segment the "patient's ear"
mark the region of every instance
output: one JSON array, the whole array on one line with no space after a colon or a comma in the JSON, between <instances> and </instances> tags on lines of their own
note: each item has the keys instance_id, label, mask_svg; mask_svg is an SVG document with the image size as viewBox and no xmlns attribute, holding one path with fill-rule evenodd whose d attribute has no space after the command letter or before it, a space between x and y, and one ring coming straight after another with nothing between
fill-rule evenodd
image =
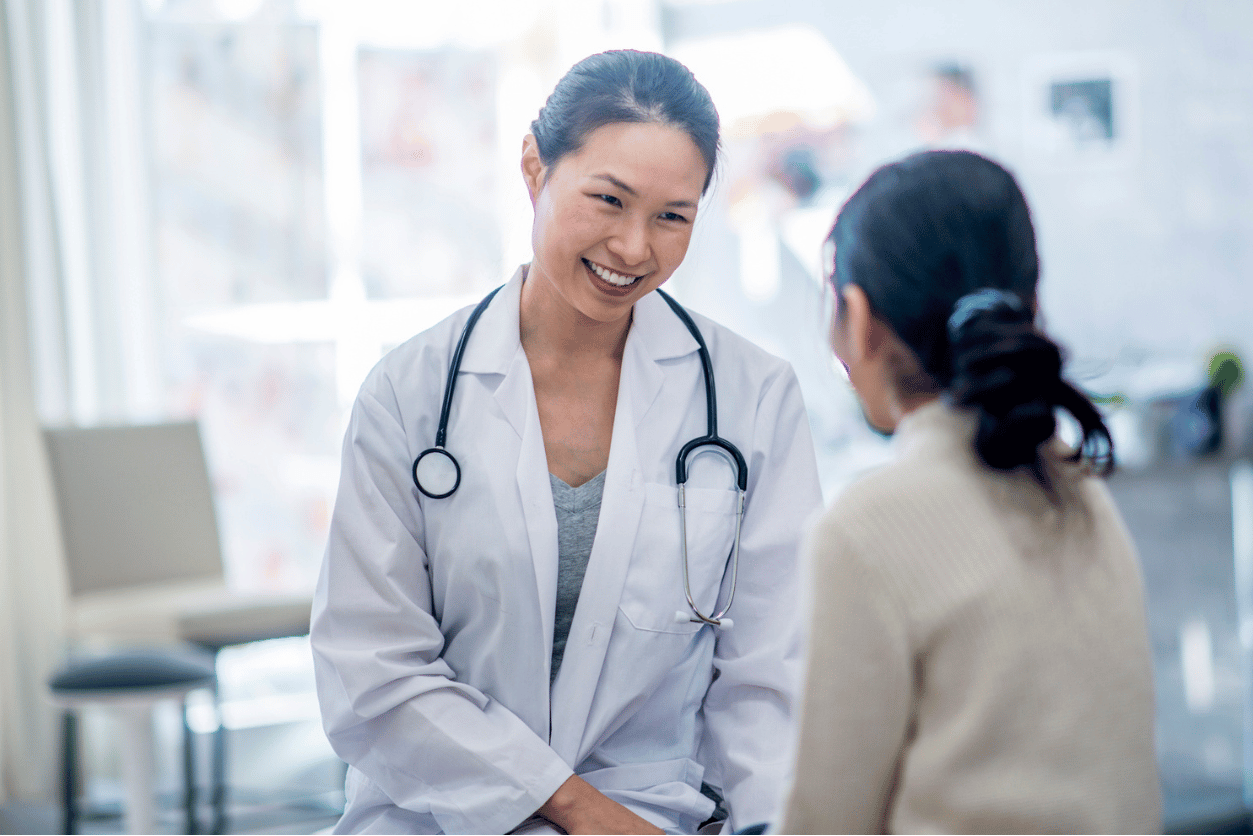
<instances>
[{"instance_id":1,"label":"patient's ear","mask_svg":"<svg viewBox=\"0 0 1253 836\"><path fill-rule=\"evenodd\" d=\"M848 283L841 290L841 300L844 306L844 321L842 327L845 332L845 347L850 357L844 358L849 362L875 359L884 349L884 326L875 316L864 290L856 284Z\"/></svg>"}]
</instances>

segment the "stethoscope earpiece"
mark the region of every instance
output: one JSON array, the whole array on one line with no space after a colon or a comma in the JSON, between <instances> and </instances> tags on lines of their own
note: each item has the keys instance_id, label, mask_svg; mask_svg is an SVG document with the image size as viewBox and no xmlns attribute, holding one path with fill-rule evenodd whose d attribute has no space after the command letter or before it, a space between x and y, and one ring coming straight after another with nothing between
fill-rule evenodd
<instances>
[{"instance_id":1,"label":"stethoscope earpiece","mask_svg":"<svg viewBox=\"0 0 1253 836\"><path fill-rule=\"evenodd\" d=\"M460 483L461 475L459 464L453 456L441 447L432 447L422 452L413 462L413 479L418 490L432 499L446 498L455 492Z\"/></svg>"}]
</instances>

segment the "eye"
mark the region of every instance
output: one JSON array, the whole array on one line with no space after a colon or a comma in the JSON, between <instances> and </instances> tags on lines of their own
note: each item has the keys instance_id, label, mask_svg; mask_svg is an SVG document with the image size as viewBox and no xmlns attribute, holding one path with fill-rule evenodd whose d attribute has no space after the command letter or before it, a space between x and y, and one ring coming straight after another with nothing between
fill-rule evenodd
<instances>
[{"instance_id":1,"label":"eye","mask_svg":"<svg viewBox=\"0 0 1253 836\"><path fill-rule=\"evenodd\" d=\"M616 196L605 194L599 194L594 197L610 205L618 207L622 206L621 202Z\"/></svg>"},{"instance_id":2,"label":"eye","mask_svg":"<svg viewBox=\"0 0 1253 836\"><path fill-rule=\"evenodd\" d=\"M688 223L688 218L675 212L665 212L660 216L662 220L684 223Z\"/></svg>"}]
</instances>

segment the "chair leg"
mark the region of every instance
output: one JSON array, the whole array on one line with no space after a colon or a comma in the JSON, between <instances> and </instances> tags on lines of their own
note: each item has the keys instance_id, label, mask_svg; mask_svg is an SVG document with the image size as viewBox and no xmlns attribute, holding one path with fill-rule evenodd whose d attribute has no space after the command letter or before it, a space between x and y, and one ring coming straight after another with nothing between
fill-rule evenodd
<instances>
[{"instance_id":1,"label":"chair leg","mask_svg":"<svg viewBox=\"0 0 1253 836\"><path fill-rule=\"evenodd\" d=\"M63 833L68 834L76 834L77 818L77 806L76 802L78 778L77 757L77 717L71 709L63 712L62 729L63 823Z\"/></svg>"},{"instance_id":2,"label":"chair leg","mask_svg":"<svg viewBox=\"0 0 1253 836\"><path fill-rule=\"evenodd\" d=\"M183 731L184 804L186 817L185 833L190 834L195 834L199 833L197 809L194 736L188 720L186 697L180 703Z\"/></svg>"},{"instance_id":3,"label":"chair leg","mask_svg":"<svg viewBox=\"0 0 1253 836\"><path fill-rule=\"evenodd\" d=\"M114 710L123 730L120 742L123 778L125 790L125 825L127 833L138 834L155 833L156 811L154 792L154 739L152 702L133 705L119 706Z\"/></svg>"},{"instance_id":4,"label":"chair leg","mask_svg":"<svg viewBox=\"0 0 1253 836\"><path fill-rule=\"evenodd\" d=\"M215 684L213 695L217 722L217 727L214 733L213 750L212 799L213 809L213 820L211 834L222 834L226 832L226 732L219 691Z\"/></svg>"}]
</instances>

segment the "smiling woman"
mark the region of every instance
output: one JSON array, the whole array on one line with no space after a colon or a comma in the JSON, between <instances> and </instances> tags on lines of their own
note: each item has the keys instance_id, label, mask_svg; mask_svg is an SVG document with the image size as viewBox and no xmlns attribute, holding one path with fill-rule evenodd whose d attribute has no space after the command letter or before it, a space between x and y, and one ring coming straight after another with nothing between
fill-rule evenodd
<instances>
[{"instance_id":1,"label":"smiling woman","mask_svg":"<svg viewBox=\"0 0 1253 836\"><path fill-rule=\"evenodd\" d=\"M612 123L593 130L578 151L562 158L559 164L544 165L533 134L524 141L522 169L536 211L532 238L535 255L523 295L524 318L535 288L556 293L585 316L599 322L620 322L636 299L664 284L686 255L706 171L699 151L685 130L657 123Z\"/></svg>"},{"instance_id":2,"label":"smiling woman","mask_svg":"<svg viewBox=\"0 0 1253 836\"><path fill-rule=\"evenodd\" d=\"M342 831L646 833L694 831L709 819L729 817L731 829L765 821L775 812L784 776L776 745L791 729L798 664L796 559L799 530L821 503L813 448L796 378L787 364L656 292L683 261L718 152L718 116L707 93L681 64L662 55L617 50L579 62L558 84L522 143L521 172L533 204L533 260L475 308L463 310L394 350L370 373L355 404L344 447L342 476L313 614L312 640L325 728L335 749L350 765ZM450 490L427 484L427 460L443 465Z\"/></svg>"},{"instance_id":3,"label":"smiling woman","mask_svg":"<svg viewBox=\"0 0 1253 836\"><path fill-rule=\"evenodd\" d=\"M521 292L521 340L531 366L550 472L573 486L584 483L607 467L622 354L634 302L666 282L686 254L706 170L700 152L685 130L655 123L611 123L593 130L580 149L548 167L543 165L533 133L525 139L521 166L536 209L533 236L534 257ZM561 322L575 324L576 330L562 329Z\"/></svg>"}]
</instances>

